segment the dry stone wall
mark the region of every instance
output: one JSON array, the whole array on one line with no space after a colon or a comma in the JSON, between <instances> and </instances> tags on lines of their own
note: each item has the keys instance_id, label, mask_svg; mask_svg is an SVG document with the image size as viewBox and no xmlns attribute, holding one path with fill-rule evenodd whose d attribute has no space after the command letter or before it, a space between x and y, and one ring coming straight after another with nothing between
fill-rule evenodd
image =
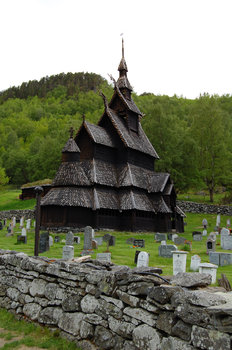
<instances>
[{"instance_id":1,"label":"dry stone wall","mask_svg":"<svg viewBox=\"0 0 232 350\"><path fill-rule=\"evenodd\" d=\"M12 217L16 217L16 219L19 219L24 216L25 219L34 219L35 215L35 214L34 210L29 210L30 209L26 210L14 210L0 211L0 220L3 220L5 218L9 220L10 219L12 219Z\"/></svg>"},{"instance_id":2,"label":"dry stone wall","mask_svg":"<svg viewBox=\"0 0 232 350\"><path fill-rule=\"evenodd\" d=\"M0 250L0 306L14 313L18 316L47 326L60 329L62 335L73 341L84 350L120 349L127 350L191 350L195 349L224 350L231 350L232 318L231 314L232 298L230 293L215 294L210 288L203 291L195 288L210 284L210 276L196 273L178 275L172 278L171 284L164 278L153 273L154 269L150 268L136 268L132 270L125 266L117 266L110 263L103 263L90 259L82 263L62 261L39 257L29 257L23 253Z\"/></svg>"},{"instance_id":3,"label":"dry stone wall","mask_svg":"<svg viewBox=\"0 0 232 350\"><path fill-rule=\"evenodd\" d=\"M177 205L185 212L197 213L216 214L226 215L231 216L232 214L232 206L220 205L222 206L203 204L204 203L199 203L187 201L177 201Z\"/></svg>"}]
</instances>

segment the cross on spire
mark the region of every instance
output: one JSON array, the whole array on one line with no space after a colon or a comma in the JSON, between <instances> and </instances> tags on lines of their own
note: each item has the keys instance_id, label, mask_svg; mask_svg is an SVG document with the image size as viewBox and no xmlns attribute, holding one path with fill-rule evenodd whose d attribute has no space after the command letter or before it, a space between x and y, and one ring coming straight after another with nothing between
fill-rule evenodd
<instances>
[{"instance_id":1,"label":"cross on spire","mask_svg":"<svg viewBox=\"0 0 232 350\"><path fill-rule=\"evenodd\" d=\"M70 138L73 138L74 131L73 127L70 127L69 131L70 133Z\"/></svg>"},{"instance_id":2,"label":"cross on spire","mask_svg":"<svg viewBox=\"0 0 232 350\"><path fill-rule=\"evenodd\" d=\"M86 119L85 114L82 115L83 123L85 122L85 117Z\"/></svg>"}]
</instances>

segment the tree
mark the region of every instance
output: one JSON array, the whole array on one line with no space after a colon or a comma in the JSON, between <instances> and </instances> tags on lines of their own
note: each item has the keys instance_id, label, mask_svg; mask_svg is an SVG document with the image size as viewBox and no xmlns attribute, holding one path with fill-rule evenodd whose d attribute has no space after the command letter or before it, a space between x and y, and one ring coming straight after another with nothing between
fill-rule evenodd
<instances>
[{"instance_id":1,"label":"tree","mask_svg":"<svg viewBox=\"0 0 232 350\"><path fill-rule=\"evenodd\" d=\"M0 186L3 185L7 184L9 181L9 177L6 176L5 169L1 167L0 168Z\"/></svg>"}]
</instances>

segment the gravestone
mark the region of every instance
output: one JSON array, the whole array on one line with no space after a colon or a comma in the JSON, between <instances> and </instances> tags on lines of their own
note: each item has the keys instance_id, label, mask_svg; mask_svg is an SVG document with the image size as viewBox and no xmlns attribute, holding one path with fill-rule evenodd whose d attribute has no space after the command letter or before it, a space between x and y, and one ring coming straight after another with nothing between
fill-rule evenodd
<instances>
[{"instance_id":1,"label":"gravestone","mask_svg":"<svg viewBox=\"0 0 232 350\"><path fill-rule=\"evenodd\" d=\"M53 246L54 242L54 240L52 236L49 236L49 247Z\"/></svg>"},{"instance_id":2,"label":"gravestone","mask_svg":"<svg viewBox=\"0 0 232 350\"><path fill-rule=\"evenodd\" d=\"M70 260L74 258L74 248L73 246L65 245L63 248L63 259L66 260Z\"/></svg>"},{"instance_id":3,"label":"gravestone","mask_svg":"<svg viewBox=\"0 0 232 350\"><path fill-rule=\"evenodd\" d=\"M23 228L24 224L24 217L21 217L20 220L20 228Z\"/></svg>"},{"instance_id":4,"label":"gravestone","mask_svg":"<svg viewBox=\"0 0 232 350\"><path fill-rule=\"evenodd\" d=\"M149 263L149 256L147 252L141 252L138 254L137 267L148 267Z\"/></svg>"},{"instance_id":5,"label":"gravestone","mask_svg":"<svg viewBox=\"0 0 232 350\"><path fill-rule=\"evenodd\" d=\"M116 237L111 235L109 241L109 246L115 246L116 238Z\"/></svg>"},{"instance_id":6,"label":"gravestone","mask_svg":"<svg viewBox=\"0 0 232 350\"><path fill-rule=\"evenodd\" d=\"M102 245L103 241L103 237L95 237L95 239L97 242L98 246Z\"/></svg>"},{"instance_id":7,"label":"gravestone","mask_svg":"<svg viewBox=\"0 0 232 350\"><path fill-rule=\"evenodd\" d=\"M218 266L210 263L200 263L199 266L199 273L202 273L211 275L212 279L212 282L210 283L216 283L216 275Z\"/></svg>"},{"instance_id":8,"label":"gravestone","mask_svg":"<svg viewBox=\"0 0 232 350\"><path fill-rule=\"evenodd\" d=\"M98 245L96 240L94 238L92 241L92 248L94 249L98 249Z\"/></svg>"},{"instance_id":9,"label":"gravestone","mask_svg":"<svg viewBox=\"0 0 232 350\"><path fill-rule=\"evenodd\" d=\"M28 219L26 225L26 229L29 230L30 230L31 224L31 219Z\"/></svg>"},{"instance_id":10,"label":"gravestone","mask_svg":"<svg viewBox=\"0 0 232 350\"><path fill-rule=\"evenodd\" d=\"M207 236L207 230L205 228L202 233L202 236Z\"/></svg>"},{"instance_id":11,"label":"gravestone","mask_svg":"<svg viewBox=\"0 0 232 350\"><path fill-rule=\"evenodd\" d=\"M3 225L1 221L0 222L0 230L4 229L3 228Z\"/></svg>"},{"instance_id":12,"label":"gravestone","mask_svg":"<svg viewBox=\"0 0 232 350\"><path fill-rule=\"evenodd\" d=\"M220 266L220 253L218 252L212 252L210 251L209 253L209 257L210 263Z\"/></svg>"},{"instance_id":13,"label":"gravestone","mask_svg":"<svg viewBox=\"0 0 232 350\"><path fill-rule=\"evenodd\" d=\"M27 236L27 233L26 228L22 228L22 231L21 236Z\"/></svg>"},{"instance_id":14,"label":"gravestone","mask_svg":"<svg viewBox=\"0 0 232 350\"><path fill-rule=\"evenodd\" d=\"M201 257L198 255L194 255L191 257L190 270L195 271L195 272L199 270L199 265L201 262Z\"/></svg>"},{"instance_id":15,"label":"gravestone","mask_svg":"<svg viewBox=\"0 0 232 350\"><path fill-rule=\"evenodd\" d=\"M171 232L167 234L167 236L168 240L172 240L172 236L175 234Z\"/></svg>"},{"instance_id":16,"label":"gravestone","mask_svg":"<svg viewBox=\"0 0 232 350\"><path fill-rule=\"evenodd\" d=\"M93 228L90 226L86 226L84 230L84 232L89 232L89 235L91 232L92 240L95 236L95 233Z\"/></svg>"},{"instance_id":17,"label":"gravestone","mask_svg":"<svg viewBox=\"0 0 232 350\"><path fill-rule=\"evenodd\" d=\"M220 214L218 214L216 220L216 227L219 228L221 223L221 219Z\"/></svg>"},{"instance_id":18,"label":"gravestone","mask_svg":"<svg viewBox=\"0 0 232 350\"><path fill-rule=\"evenodd\" d=\"M107 244L107 253L109 250L109 246L115 246L116 237L109 234L105 234L103 237L103 242L104 240Z\"/></svg>"},{"instance_id":19,"label":"gravestone","mask_svg":"<svg viewBox=\"0 0 232 350\"><path fill-rule=\"evenodd\" d=\"M138 258L138 256L141 251L136 250L135 252L134 263L137 264Z\"/></svg>"},{"instance_id":20,"label":"gravestone","mask_svg":"<svg viewBox=\"0 0 232 350\"><path fill-rule=\"evenodd\" d=\"M97 260L104 262L111 262L111 253L98 253L96 257Z\"/></svg>"},{"instance_id":21,"label":"gravestone","mask_svg":"<svg viewBox=\"0 0 232 350\"><path fill-rule=\"evenodd\" d=\"M75 244L80 244L80 238L81 237L77 236L72 237L75 239L73 240Z\"/></svg>"},{"instance_id":22,"label":"gravestone","mask_svg":"<svg viewBox=\"0 0 232 350\"><path fill-rule=\"evenodd\" d=\"M227 219L227 225L226 223L227 227L229 227L231 226L231 222L230 219Z\"/></svg>"},{"instance_id":23,"label":"gravestone","mask_svg":"<svg viewBox=\"0 0 232 350\"><path fill-rule=\"evenodd\" d=\"M209 254L209 252L214 252L216 249L216 241L213 237L209 236L206 242L206 253Z\"/></svg>"},{"instance_id":24,"label":"gravestone","mask_svg":"<svg viewBox=\"0 0 232 350\"><path fill-rule=\"evenodd\" d=\"M172 237L172 241L174 242L176 238L180 237L177 235L179 234L173 234Z\"/></svg>"},{"instance_id":25,"label":"gravestone","mask_svg":"<svg viewBox=\"0 0 232 350\"><path fill-rule=\"evenodd\" d=\"M66 245L68 246L72 246L74 241L74 236L72 232L73 231L69 231L66 235Z\"/></svg>"},{"instance_id":26,"label":"gravestone","mask_svg":"<svg viewBox=\"0 0 232 350\"><path fill-rule=\"evenodd\" d=\"M173 254L173 251L178 250L177 246L175 245L160 245L159 248L159 256L167 258L172 258Z\"/></svg>"},{"instance_id":27,"label":"gravestone","mask_svg":"<svg viewBox=\"0 0 232 350\"><path fill-rule=\"evenodd\" d=\"M155 233L155 238L156 242L160 242L165 240L166 242L167 238L167 234L163 233L157 233L159 232Z\"/></svg>"},{"instance_id":28,"label":"gravestone","mask_svg":"<svg viewBox=\"0 0 232 350\"><path fill-rule=\"evenodd\" d=\"M3 225L4 227L7 226L7 219L5 217L3 220Z\"/></svg>"},{"instance_id":29,"label":"gravestone","mask_svg":"<svg viewBox=\"0 0 232 350\"><path fill-rule=\"evenodd\" d=\"M178 238L177 236L174 240L174 244L178 245L183 244L185 243L186 239L186 238L178 236Z\"/></svg>"},{"instance_id":30,"label":"gravestone","mask_svg":"<svg viewBox=\"0 0 232 350\"><path fill-rule=\"evenodd\" d=\"M143 239L134 239L134 241L133 246L136 247L144 248L145 246L145 240Z\"/></svg>"},{"instance_id":31,"label":"gravestone","mask_svg":"<svg viewBox=\"0 0 232 350\"><path fill-rule=\"evenodd\" d=\"M39 253L41 253L45 252L49 250L49 232L45 232L40 234L39 243Z\"/></svg>"},{"instance_id":32,"label":"gravestone","mask_svg":"<svg viewBox=\"0 0 232 350\"><path fill-rule=\"evenodd\" d=\"M176 250L178 251L173 251L173 275L175 275L180 272L181 273L187 272L186 271L186 261L188 252L184 251L180 251Z\"/></svg>"},{"instance_id":33,"label":"gravestone","mask_svg":"<svg viewBox=\"0 0 232 350\"><path fill-rule=\"evenodd\" d=\"M13 217L12 220L12 226L15 227L16 225L16 217Z\"/></svg>"},{"instance_id":34,"label":"gravestone","mask_svg":"<svg viewBox=\"0 0 232 350\"><path fill-rule=\"evenodd\" d=\"M228 229L224 228L221 231L221 248L225 250L232 250L232 235L230 235L230 231Z\"/></svg>"},{"instance_id":35,"label":"gravestone","mask_svg":"<svg viewBox=\"0 0 232 350\"><path fill-rule=\"evenodd\" d=\"M209 237L215 240L216 242L217 236L215 232L211 232L209 235Z\"/></svg>"},{"instance_id":36,"label":"gravestone","mask_svg":"<svg viewBox=\"0 0 232 350\"><path fill-rule=\"evenodd\" d=\"M26 244L27 242L27 236L17 235L17 244L22 244L20 243Z\"/></svg>"},{"instance_id":37,"label":"gravestone","mask_svg":"<svg viewBox=\"0 0 232 350\"><path fill-rule=\"evenodd\" d=\"M131 237L126 240L126 244L132 244L133 245L135 238Z\"/></svg>"},{"instance_id":38,"label":"gravestone","mask_svg":"<svg viewBox=\"0 0 232 350\"><path fill-rule=\"evenodd\" d=\"M204 218L202 221L202 226L203 224L204 229L206 229L208 225L207 219Z\"/></svg>"},{"instance_id":39,"label":"gravestone","mask_svg":"<svg viewBox=\"0 0 232 350\"><path fill-rule=\"evenodd\" d=\"M194 231L193 233L192 231L192 236L194 241L201 241L202 239L202 233L198 231Z\"/></svg>"},{"instance_id":40,"label":"gravestone","mask_svg":"<svg viewBox=\"0 0 232 350\"><path fill-rule=\"evenodd\" d=\"M210 263L220 266L223 266L232 265L232 253L218 252L210 252L209 255Z\"/></svg>"},{"instance_id":41,"label":"gravestone","mask_svg":"<svg viewBox=\"0 0 232 350\"><path fill-rule=\"evenodd\" d=\"M6 237L13 236L13 228L11 223L10 223L7 229L7 232Z\"/></svg>"},{"instance_id":42,"label":"gravestone","mask_svg":"<svg viewBox=\"0 0 232 350\"><path fill-rule=\"evenodd\" d=\"M160 244L163 245L167 245L167 242L165 241L161 241Z\"/></svg>"},{"instance_id":43,"label":"gravestone","mask_svg":"<svg viewBox=\"0 0 232 350\"><path fill-rule=\"evenodd\" d=\"M86 228L85 226L84 235L84 244L83 251L81 253L82 256L86 255L93 254L92 241L92 227L88 226Z\"/></svg>"},{"instance_id":44,"label":"gravestone","mask_svg":"<svg viewBox=\"0 0 232 350\"><path fill-rule=\"evenodd\" d=\"M60 236L55 236L54 239L55 244L56 243L60 242Z\"/></svg>"}]
</instances>

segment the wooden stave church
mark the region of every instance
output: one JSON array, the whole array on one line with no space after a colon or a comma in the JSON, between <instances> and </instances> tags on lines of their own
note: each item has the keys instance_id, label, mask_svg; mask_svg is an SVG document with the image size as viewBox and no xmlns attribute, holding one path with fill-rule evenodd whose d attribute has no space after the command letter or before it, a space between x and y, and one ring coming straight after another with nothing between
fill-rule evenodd
<instances>
[{"instance_id":1,"label":"wooden stave church","mask_svg":"<svg viewBox=\"0 0 232 350\"><path fill-rule=\"evenodd\" d=\"M112 229L122 231L152 231L169 232L174 229L178 232L184 232L183 219L185 215L176 204L176 195L173 183L168 173L158 173L154 171L154 163L159 157L143 130L140 121L143 116L131 97L132 89L127 77L127 67L124 55L124 49L122 45L122 58L119 65L119 78L114 83L114 93L109 104L102 93L105 109L97 125L91 124L84 120L75 137L71 133L70 137L62 151L62 162L53 181L51 189L41 200L41 227L51 229L62 227L82 228L87 225L102 229Z\"/></svg>"}]
</instances>

